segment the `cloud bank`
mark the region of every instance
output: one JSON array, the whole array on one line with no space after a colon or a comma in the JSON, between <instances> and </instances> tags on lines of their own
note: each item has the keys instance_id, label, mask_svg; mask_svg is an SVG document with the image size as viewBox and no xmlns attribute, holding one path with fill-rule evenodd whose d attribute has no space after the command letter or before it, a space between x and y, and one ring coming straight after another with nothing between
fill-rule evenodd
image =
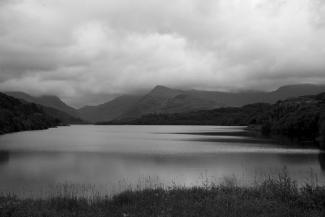
<instances>
[{"instance_id":1,"label":"cloud bank","mask_svg":"<svg viewBox=\"0 0 325 217\"><path fill-rule=\"evenodd\" d=\"M216 90L257 89L271 89L285 84L310 82L317 83L325 83L325 3L321 0L177 0L170 1L150 0L0 0L0 90L24 91L33 94L55 94L76 105L91 103L85 99L94 97L99 100L100 96L115 95L147 89L159 84L174 87Z\"/></svg>"}]
</instances>

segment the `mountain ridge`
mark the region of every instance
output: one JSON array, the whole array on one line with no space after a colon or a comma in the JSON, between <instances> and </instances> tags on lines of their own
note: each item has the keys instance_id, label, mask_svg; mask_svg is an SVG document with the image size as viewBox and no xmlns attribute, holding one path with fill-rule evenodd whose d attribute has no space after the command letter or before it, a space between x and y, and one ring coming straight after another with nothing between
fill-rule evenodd
<instances>
[{"instance_id":1,"label":"mountain ridge","mask_svg":"<svg viewBox=\"0 0 325 217\"><path fill-rule=\"evenodd\" d=\"M26 100L24 101L35 103L44 106L54 108L58 110L62 111L72 116L79 118L79 115L76 109L65 103L58 97L54 95L33 96L22 92L5 92L5 94L13 97L19 99Z\"/></svg>"},{"instance_id":2,"label":"mountain ridge","mask_svg":"<svg viewBox=\"0 0 325 217\"><path fill-rule=\"evenodd\" d=\"M130 119L139 117L146 114L155 113L178 113L218 108L223 107L239 107L248 104L260 102L263 103L274 103L279 100L283 100L290 97L295 97L303 95L308 95L320 93L325 91L325 85L303 84L299 84L295 85L289 85L283 86L273 91L268 92L258 91L234 92L209 91L195 90L185 90L173 89L159 85L152 89L149 93L144 96L131 108L123 115L117 119Z\"/></svg>"},{"instance_id":3,"label":"mountain ridge","mask_svg":"<svg viewBox=\"0 0 325 217\"><path fill-rule=\"evenodd\" d=\"M60 125L66 125L65 120L58 118L62 116L58 110L56 115L52 115L54 109L50 109L51 111L44 107L40 105L15 98L0 92L0 135L3 134L27 130L37 130L46 129Z\"/></svg>"},{"instance_id":4,"label":"mountain ridge","mask_svg":"<svg viewBox=\"0 0 325 217\"><path fill-rule=\"evenodd\" d=\"M123 95L105 103L95 106L86 106L79 109L78 112L81 118L87 121L94 122L98 122L104 120L111 120L116 118L122 115L127 109L133 105L139 100L140 96L134 95Z\"/></svg>"},{"instance_id":5,"label":"mountain ridge","mask_svg":"<svg viewBox=\"0 0 325 217\"><path fill-rule=\"evenodd\" d=\"M102 104L91 106L86 106L76 109L66 104L56 96L45 96L35 97L22 92L6 92L11 96L48 107L57 109L75 117L85 120L91 123L102 122L114 120L131 119L137 118L147 114L168 113L179 113L202 110L207 110L224 107L240 107L244 105L260 102L263 103L272 103L292 97L296 97L304 95L314 95L325 91L325 85L309 84L295 84L282 86L272 91L251 91L253 90L234 92L197 90L193 89L185 90L171 88L161 85L157 85L145 94L141 95L122 95Z\"/></svg>"}]
</instances>

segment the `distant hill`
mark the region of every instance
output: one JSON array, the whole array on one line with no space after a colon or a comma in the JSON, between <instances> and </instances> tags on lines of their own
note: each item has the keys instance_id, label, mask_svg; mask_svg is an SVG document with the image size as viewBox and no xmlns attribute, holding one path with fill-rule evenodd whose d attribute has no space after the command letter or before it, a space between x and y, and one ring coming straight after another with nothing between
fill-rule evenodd
<instances>
[{"instance_id":1,"label":"distant hill","mask_svg":"<svg viewBox=\"0 0 325 217\"><path fill-rule=\"evenodd\" d=\"M46 111L44 111L43 107L39 105L32 103L28 103L4 94L0 93L0 134L8 133L13 132L25 130L34 130L45 129L63 124L60 120L52 116L48 115Z\"/></svg>"},{"instance_id":2,"label":"distant hill","mask_svg":"<svg viewBox=\"0 0 325 217\"><path fill-rule=\"evenodd\" d=\"M312 95L316 95L325 92L325 85L304 84L298 84L296 85L289 85L281 87L274 91L269 93L268 100L272 103L276 102L279 100L287 99L293 97L303 96Z\"/></svg>"},{"instance_id":3,"label":"distant hill","mask_svg":"<svg viewBox=\"0 0 325 217\"><path fill-rule=\"evenodd\" d=\"M184 91L175 89L171 89L163 86L156 86L156 87L149 92L149 93L142 97L120 117L118 118L138 117L144 114L159 112L162 112L163 107L167 105L169 100L174 98L184 93Z\"/></svg>"},{"instance_id":4,"label":"distant hill","mask_svg":"<svg viewBox=\"0 0 325 217\"><path fill-rule=\"evenodd\" d=\"M205 110L177 113L157 113L147 114L135 119L129 120L115 120L107 123L110 124L129 124L162 125L188 125L186 124L195 125L235 125L244 126L253 124L254 125L264 125L268 127L267 131L272 132L278 131L278 133L287 132L284 134L291 134L284 129L280 130L276 130L280 127L288 127L289 118L291 122L298 117L300 112L305 119L312 122L319 121L325 119L325 92L317 95L311 95L289 98L278 102L274 104L264 103L258 103L250 104L240 107L225 107L209 110ZM306 127L309 126L305 121L302 121ZM299 123L296 123L294 127L298 127Z\"/></svg>"},{"instance_id":5,"label":"distant hill","mask_svg":"<svg viewBox=\"0 0 325 217\"><path fill-rule=\"evenodd\" d=\"M174 89L159 85L154 88L143 96L138 96L131 98L128 95L97 106L89 106L79 109L79 113L82 118L91 122L107 122L115 119L120 120L130 120L135 119L147 114L162 113L180 113L203 110L209 110L224 107L240 107L248 104L259 103L272 103L292 97L317 94L325 91L325 85L301 84L296 85L290 85L281 87L274 91L269 92L255 91L231 92L211 91L189 90L184 90Z\"/></svg>"},{"instance_id":6,"label":"distant hill","mask_svg":"<svg viewBox=\"0 0 325 217\"><path fill-rule=\"evenodd\" d=\"M65 125L70 124L78 124L85 123L84 121L79 118L77 112L72 108L63 103L58 97L54 96L50 96L34 97L24 93L20 92L9 92L9 95L8 93L2 94L5 95L10 96L23 102L24 103L29 103L27 102L38 104L46 114L58 120L59 120L60 123ZM67 113L62 110L67 110L71 112ZM71 115L70 113L74 114L75 115Z\"/></svg>"},{"instance_id":7,"label":"distant hill","mask_svg":"<svg viewBox=\"0 0 325 217\"><path fill-rule=\"evenodd\" d=\"M38 97L32 96L22 92L6 92L7 95L30 102L42 105L48 107L54 108L58 110L62 111L70 115L75 117L79 117L77 110L66 104L59 98L56 96L47 95Z\"/></svg>"},{"instance_id":8,"label":"distant hill","mask_svg":"<svg viewBox=\"0 0 325 217\"><path fill-rule=\"evenodd\" d=\"M99 122L105 120L112 120L116 118L121 116L124 113L137 102L140 98L140 96L124 95L126 96L121 96L114 99L113 100L103 104L95 106L87 106L82 108L78 110L80 117L85 120L91 122Z\"/></svg>"},{"instance_id":9,"label":"distant hill","mask_svg":"<svg viewBox=\"0 0 325 217\"><path fill-rule=\"evenodd\" d=\"M272 103L292 97L296 97L304 95L314 95L325 91L325 85L301 84L284 86L274 91L269 92L255 91L229 92L192 90L184 90L174 89L159 85L154 88L146 94L142 96L132 95L126 95L118 97L106 103L94 106L86 106L77 110L61 101L57 96L44 96L36 97L20 92L11 92L5 93L11 96L58 110L70 115L78 119L80 118L92 123L101 122L106 122L114 120L130 120L135 119L147 114L176 113L183 113L202 110L208 110L225 107L240 107L248 104L259 103ZM71 122L70 117L65 117L67 121Z\"/></svg>"},{"instance_id":10,"label":"distant hill","mask_svg":"<svg viewBox=\"0 0 325 217\"><path fill-rule=\"evenodd\" d=\"M65 125L74 124L85 124L86 122L84 120L66 113L61 111L61 110L56 109L51 107L42 106L43 109L45 113L54 118L58 119L62 123Z\"/></svg>"},{"instance_id":11,"label":"distant hill","mask_svg":"<svg viewBox=\"0 0 325 217\"><path fill-rule=\"evenodd\" d=\"M263 103L257 103L255 104L251 104L241 107L227 107L219 108L211 110L203 110L187 112L179 113L159 113L147 114L135 119L119 119L108 122L97 123L99 124L119 124L160 125L226 125L245 126L253 122L256 117L263 114L267 111L273 106L271 104Z\"/></svg>"},{"instance_id":12,"label":"distant hill","mask_svg":"<svg viewBox=\"0 0 325 217\"><path fill-rule=\"evenodd\" d=\"M233 93L229 92L209 91L190 90L186 91L168 88L162 86L158 86L141 98L138 102L118 119L127 119L139 117L146 114L157 113L180 113L192 111L204 110L225 107L238 107L249 104L256 103L274 103L279 100L283 100L290 97L295 97L305 95L317 94L325 91L325 85L300 84L296 85L285 86L271 92L266 92L250 91Z\"/></svg>"}]
</instances>

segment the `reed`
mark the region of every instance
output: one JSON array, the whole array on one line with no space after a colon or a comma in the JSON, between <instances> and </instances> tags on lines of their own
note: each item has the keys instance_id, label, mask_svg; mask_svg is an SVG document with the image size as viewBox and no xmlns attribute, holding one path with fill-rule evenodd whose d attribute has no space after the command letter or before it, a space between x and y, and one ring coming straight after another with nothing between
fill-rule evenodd
<instances>
[{"instance_id":1,"label":"reed","mask_svg":"<svg viewBox=\"0 0 325 217\"><path fill-rule=\"evenodd\" d=\"M325 186L320 186L314 183L298 186L295 181L291 179L285 171L277 177L267 178L263 181L249 186L239 186L234 177L225 179L224 183L218 184L205 180L201 186L193 187L175 186L164 186L153 184L149 184L150 178L145 182L145 186L137 186L124 191L114 196L102 195L94 191L92 196L89 196L88 188L92 188L92 186L75 187L73 184L66 184L58 188L58 193L51 197L40 199L27 198L23 199L9 194L0 196L0 217L37 217L41 216L54 217L69 217L71 216L80 217L120 216L125 217L130 216L148 217L157 216L174 216L181 217L202 216L207 217L211 216L230 217L285 217L316 217L325 216Z\"/></svg>"}]
</instances>

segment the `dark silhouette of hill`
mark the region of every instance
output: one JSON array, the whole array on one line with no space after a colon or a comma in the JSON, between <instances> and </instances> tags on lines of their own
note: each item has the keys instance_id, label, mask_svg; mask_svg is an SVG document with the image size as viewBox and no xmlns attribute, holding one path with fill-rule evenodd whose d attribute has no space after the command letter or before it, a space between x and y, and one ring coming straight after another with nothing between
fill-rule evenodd
<instances>
[{"instance_id":1,"label":"dark silhouette of hill","mask_svg":"<svg viewBox=\"0 0 325 217\"><path fill-rule=\"evenodd\" d=\"M277 102L271 108L264 112L262 118L255 121L262 126L262 130L264 134L271 134L284 135L301 140L306 140L311 139L315 140L317 138L325 142L325 92L317 95L303 96L294 98L290 98L286 100Z\"/></svg>"},{"instance_id":2,"label":"dark silhouette of hill","mask_svg":"<svg viewBox=\"0 0 325 217\"><path fill-rule=\"evenodd\" d=\"M77 110L73 108L65 103L59 98L56 96L47 95L38 97L32 96L22 92L6 92L7 95L30 102L42 105L48 107L56 109L75 117L79 117Z\"/></svg>"},{"instance_id":3,"label":"dark silhouette of hill","mask_svg":"<svg viewBox=\"0 0 325 217\"><path fill-rule=\"evenodd\" d=\"M26 130L34 130L45 129L63 124L60 120L49 115L45 112L43 107L39 105L32 103L28 103L14 98L1 93L0 94L0 134Z\"/></svg>"},{"instance_id":4,"label":"dark silhouette of hill","mask_svg":"<svg viewBox=\"0 0 325 217\"><path fill-rule=\"evenodd\" d=\"M105 120L112 120L120 116L124 113L131 107L139 100L140 96L124 95L125 96L118 97L114 99L113 100L103 104L95 106L87 106L82 108L78 110L80 117L85 120L91 122L99 122Z\"/></svg>"},{"instance_id":5,"label":"dark silhouette of hill","mask_svg":"<svg viewBox=\"0 0 325 217\"><path fill-rule=\"evenodd\" d=\"M78 124L85 123L80 119L75 117L61 111L53 108L40 105L35 103L31 103L21 99L17 99L6 94L0 93L0 134L19 131L28 130L45 129L56 126L61 125Z\"/></svg>"}]
</instances>

